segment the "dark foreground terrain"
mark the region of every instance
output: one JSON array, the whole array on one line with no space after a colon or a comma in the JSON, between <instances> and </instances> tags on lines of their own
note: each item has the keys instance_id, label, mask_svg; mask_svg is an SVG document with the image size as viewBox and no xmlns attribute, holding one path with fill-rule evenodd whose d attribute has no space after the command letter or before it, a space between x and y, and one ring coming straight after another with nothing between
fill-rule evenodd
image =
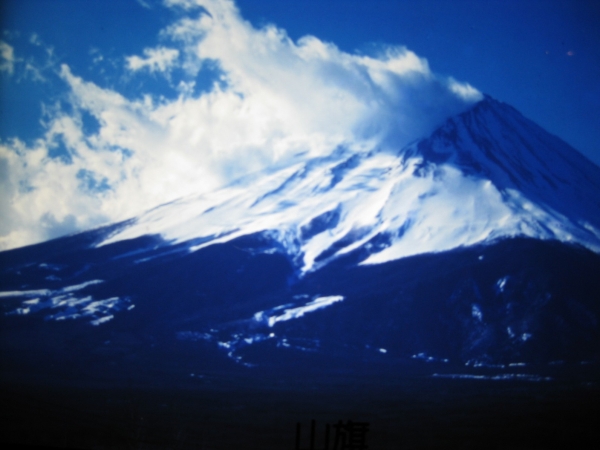
<instances>
[{"instance_id":1,"label":"dark foreground terrain","mask_svg":"<svg viewBox=\"0 0 600 450\"><path fill-rule=\"evenodd\" d=\"M178 386L141 385L117 388L104 385L56 385L4 383L1 390L2 443L22 448L139 449L222 449L291 450L295 448L296 422L303 422L302 449L309 449L308 432L311 418L317 421L317 448L322 449L325 424L348 420L368 422L367 444L371 450L400 449L503 449L596 448L599 436L600 390L597 383L582 381L517 381L415 377L403 379L376 379L341 375L327 379L317 380L305 377L284 381L215 376L195 378Z\"/></svg>"},{"instance_id":2,"label":"dark foreground terrain","mask_svg":"<svg viewBox=\"0 0 600 450\"><path fill-rule=\"evenodd\" d=\"M579 246L517 238L370 266L360 265L362 248L302 277L297 273L292 260L267 236L260 234L190 252L188 244L172 245L154 236L98 247L93 244L111 229L106 228L0 254L0 443L25 448L129 449L295 450L296 423L303 423L302 450L309 450L308 429L313 418L317 425L317 450L322 450L325 425L343 421L368 422L370 429L366 437L369 450L416 449L597 449L600 409L600 256Z\"/></svg>"}]
</instances>

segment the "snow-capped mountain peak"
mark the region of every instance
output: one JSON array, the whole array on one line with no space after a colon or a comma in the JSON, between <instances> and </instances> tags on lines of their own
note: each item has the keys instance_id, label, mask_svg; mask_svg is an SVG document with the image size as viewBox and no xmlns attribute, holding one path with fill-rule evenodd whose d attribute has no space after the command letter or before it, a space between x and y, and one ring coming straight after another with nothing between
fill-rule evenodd
<instances>
[{"instance_id":1,"label":"snow-capped mountain peak","mask_svg":"<svg viewBox=\"0 0 600 450\"><path fill-rule=\"evenodd\" d=\"M558 138L549 134L509 106L487 97L468 111L448 120L429 137L393 153L379 150L361 153L339 148L330 157L307 160L282 169L247 177L229 186L205 195L182 199L156 208L135 219L99 245L147 235L159 235L169 243L188 242L192 251L247 235L262 233L279 243L278 248L292 257L302 272L315 270L337 257L361 248L363 264L381 263L417 254L442 251L496 240L503 237L523 236L577 243L600 252L600 169Z\"/></svg>"}]
</instances>

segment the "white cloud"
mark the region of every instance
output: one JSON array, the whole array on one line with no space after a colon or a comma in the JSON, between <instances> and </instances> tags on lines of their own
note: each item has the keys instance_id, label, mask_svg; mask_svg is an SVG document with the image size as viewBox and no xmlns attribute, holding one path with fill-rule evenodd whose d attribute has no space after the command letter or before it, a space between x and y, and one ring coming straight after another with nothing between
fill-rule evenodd
<instances>
[{"instance_id":1,"label":"white cloud","mask_svg":"<svg viewBox=\"0 0 600 450\"><path fill-rule=\"evenodd\" d=\"M461 83L454 79L455 78L449 77L448 83L450 90L461 97L467 101L477 101L481 99L481 93L474 87L467 83Z\"/></svg>"},{"instance_id":2,"label":"white cloud","mask_svg":"<svg viewBox=\"0 0 600 450\"><path fill-rule=\"evenodd\" d=\"M342 144L365 150L377 146L396 149L430 132L448 116L460 112L481 95L468 85L438 77L430 71L427 61L402 47L390 47L377 57L345 53L335 46L308 35L294 43L283 30L271 25L258 29L241 18L233 2L226 0L165 0L165 5L185 11L201 6L205 12L181 18L162 31L159 39L170 42L169 47L144 48L143 55L127 57L129 71L167 72L180 67L185 79L173 80L179 94L173 101L148 93L135 100L81 78L63 64L59 75L68 88L70 103L69 112L54 110L47 115L45 135L30 147L15 139L0 145L0 206L4 220L0 226L0 247L10 248L47 239L59 234L128 218L159 204L185 195L212 190L242 175L275 165L285 165L300 157L326 155ZM216 66L221 75L210 90L194 94L195 81L207 65ZM98 132L84 133L83 118L86 113L99 123ZM49 156L57 145L63 145L68 153L66 159Z\"/></svg>"},{"instance_id":3,"label":"white cloud","mask_svg":"<svg viewBox=\"0 0 600 450\"><path fill-rule=\"evenodd\" d=\"M46 75L54 69L56 59L53 47L45 44L36 33L32 33L27 41L30 47L38 47L43 51L42 55L32 56L34 55L25 56L20 52L18 58L15 52L14 47L6 42L0 40L0 72L5 72L10 75L14 75L16 82L21 82L25 80L30 80L36 82L47 82ZM3 33L12 39L20 39L20 33Z\"/></svg>"},{"instance_id":4,"label":"white cloud","mask_svg":"<svg viewBox=\"0 0 600 450\"><path fill-rule=\"evenodd\" d=\"M0 41L0 70L9 73L7 74L12 74L14 71L14 66L15 60L13 47L3 41Z\"/></svg>"},{"instance_id":5,"label":"white cloud","mask_svg":"<svg viewBox=\"0 0 600 450\"><path fill-rule=\"evenodd\" d=\"M157 71L164 72L172 67L179 56L179 50L162 47L157 48L146 48L143 52L146 57L145 58L134 55L126 58L127 64L130 70L135 71L146 68L151 72Z\"/></svg>"},{"instance_id":6,"label":"white cloud","mask_svg":"<svg viewBox=\"0 0 600 450\"><path fill-rule=\"evenodd\" d=\"M177 6L187 10L191 9L196 8L200 6L196 0L164 0L164 2L165 6L169 7L173 7Z\"/></svg>"},{"instance_id":7,"label":"white cloud","mask_svg":"<svg viewBox=\"0 0 600 450\"><path fill-rule=\"evenodd\" d=\"M143 7L147 9L151 9L152 8L150 4L144 0L136 0L138 4L139 4Z\"/></svg>"},{"instance_id":8,"label":"white cloud","mask_svg":"<svg viewBox=\"0 0 600 450\"><path fill-rule=\"evenodd\" d=\"M31 44L39 47L43 46L43 43L37 33L32 33L30 36L29 41Z\"/></svg>"}]
</instances>

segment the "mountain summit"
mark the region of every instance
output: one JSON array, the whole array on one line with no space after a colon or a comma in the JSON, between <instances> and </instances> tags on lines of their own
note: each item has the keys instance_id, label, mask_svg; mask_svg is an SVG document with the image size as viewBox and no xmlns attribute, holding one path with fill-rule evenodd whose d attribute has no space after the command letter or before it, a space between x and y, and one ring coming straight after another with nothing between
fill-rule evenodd
<instances>
[{"instance_id":1,"label":"mountain summit","mask_svg":"<svg viewBox=\"0 0 600 450\"><path fill-rule=\"evenodd\" d=\"M225 188L202 196L185 198L156 208L134 220L104 241L102 245L146 235L159 235L169 243L190 242L192 251L255 233L267 233L303 272L317 269L335 258L361 248L365 250L363 264L382 263L413 255L441 251L518 236L580 244L596 252L600 251L600 169L558 138L549 134L508 105L487 97L468 111L448 120L428 138L393 152L377 149L359 154L340 147L330 156L301 162L278 170L247 177Z\"/></svg>"},{"instance_id":2,"label":"mountain summit","mask_svg":"<svg viewBox=\"0 0 600 450\"><path fill-rule=\"evenodd\" d=\"M179 378L219 370L261 370L313 368L320 377L331 370L377 370L398 375L414 368L439 375L454 371L489 371L471 376L543 379L567 363L576 372L600 356L600 278L600 170L557 137L552 136L507 105L487 97L470 110L447 120L429 137L399 149L380 148L357 152L348 147L337 148L331 155L248 176L214 192L167 203L129 221L40 244L0 253L1 353L6 369L2 376L62 377L68 372L94 379L129 379L142 376Z\"/></svg>"}]
</instances>

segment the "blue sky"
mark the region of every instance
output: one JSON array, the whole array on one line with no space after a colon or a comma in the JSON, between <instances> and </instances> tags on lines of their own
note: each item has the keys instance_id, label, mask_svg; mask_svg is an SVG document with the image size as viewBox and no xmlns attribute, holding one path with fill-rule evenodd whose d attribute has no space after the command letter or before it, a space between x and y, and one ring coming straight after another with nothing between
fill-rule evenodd
<instances>
[{"instance_id":1,"label":"blue sky","mask_svg":"<svg viewBox=\"0 0 600 450\"><path fill-rule=\"evenodd\" d=\"M557 134L600 166L600 2L579 0L466 1L432 0L417 1L385 0L236 0L239 14L228 0L7 0L1 3L0 70L0 212L0 247L9 248L122 219L179 196L212 189L244 173L281 163L298 154L319 155L349 141L364 149L372 145L399 145L427 133L446 116L460 111L479 98L477 90L511 104L552 133ZM425 115L433 106L439 114L433 118Z\"/></svg>"}]
</instances>

